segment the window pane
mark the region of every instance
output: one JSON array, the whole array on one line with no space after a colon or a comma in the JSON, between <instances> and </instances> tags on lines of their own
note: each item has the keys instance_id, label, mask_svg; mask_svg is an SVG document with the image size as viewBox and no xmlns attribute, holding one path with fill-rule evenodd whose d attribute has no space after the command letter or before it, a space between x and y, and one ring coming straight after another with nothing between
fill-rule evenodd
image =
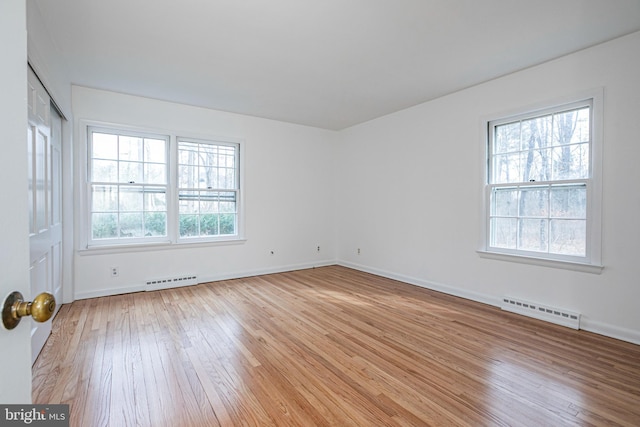
<instances>
[{"instance_id":1,"label":"window pane","mask_svg":"<svg viewBox=\"0 0 640 427\"><path fill-rule=\"evenodd\" d=\"M563 218L586 219L586 198L587 194L586 190L586 186L582 185L581 186L552 188L550 201L551 203L551 212L550 216L556 218Z\"/></svg>"},{"instance_id":2,"label":"window pane","mask_svg":"<svg viewBox=\"0 0 640 427\"><path fill-rule=\"evenodd\" d=\"M575 129L572 136L571 143L577 143L590 142L591 140L590 110L588 107L578 110L576 120L576 124Z\"/></svg>"},{"instance_id":3,"label":"window pane","mask_svg":"<svg viewBox=\"0 0 640 427\"><path fill-rule=\"evenodd\" d=\"M184 191L179 194L179 213L184 214L199 213L199 194L197 191L195 192Z\"/></svg>"},{"instance_id":4,"label":"window pane","mask_svg":"<svg viewBox=\"0 0 640 427\"><path fill-rule=\"evenodd\" d=\"M126 238L143 237L143 213L142 212L138 213L120 213L120 237Z\"/></svg>"},{"instance_id":5,"label":"window pane","mask_svg":"<svg viewBox=\"0 0 640 427\"><path fill-rule=\"evenodd\" d=\"M497 126L495 130L494 141L494 146L493 153L496 154L515 152L520 150L520 122L517 122L504 125Z\"/></svg>"},{"instance_id":6,"label":"window pane","mask_svg":"<svg viewBox=\"0 0 640 427\"><path fill-rule=\"evenodd\" d=\"M219 211L223 213L236 213L236 203L234 202L220 202L219 205Z\"/></svg>"},{"instance_id":7,"label":"window pane","mask_svg":"<svg viewBox=\"0 0 640 427\"><path fill-rule=\"evenodd\" d=\"M144 210L146 211L157 212L161 211L166 212L167 208L166 198L166 194L164 188L160 188L156 189L147 187L146 186L144 194Z\"/></svg>"},{"instance_id":8,"label":"window pane","mask_svg":"<svg viewBox=\"0 0 640 427\"><path fill-rule=\"evenodd\" d=\"M542 189L537 188L535 189L525 189L521 190L520 201L520 217L546 217L548 214L548 191L546 188Z\"/></svg>"},{"instance_id":9,"label":"window pane","mask_svg":"<svg viewBox=\"0 0 640 427\"><path fill-rule=\"evenodd\" d=\"M519 230L518 249L522 250L542 252L548 252L548 220L544 219L521 219L518 223Z\"/></svg>"},{"instance_id":10,"label":"window pane","mask_svg":"<svg viewBox=\"0 0 640 427\"><path fill-rule=\"evenodd\" d=\"M143 161L143 139L138 137L122 136L122 134L119 138L119 160L138 161Z\"/></svg>"},{"instance_id":11,"label":"window pane","mask_svg":"<svg viewBox=\"0 0 640 427\"><path fill-rule=\"evenodd\" d=\"M179 187L184 188L198 188L198 171L197 167L191 166L185 166L181 165L179 168Z\"/></svg>"},{"instance_id":12,"label":"window pane","mask_svg":"<svg viewBox=\"0 0 640 427\"><path fill-rule=\"evenodd\" d=\"M530 150L541 149L551 145L551 131L552 127L551 125L552 121L551 116L546 116L525 120L522 123L522 133L521 150Z\"/></svg>"},{"instance_id":13,"label":"window pane","mask_svg":"<svg viewBox=\"0 0 640 427\"><path fill-rule=\"evenodd\" d=\"M179 163L186 165L198 165L198 145L200 144L195 143L181 142L179 144Z\"/></svg>"},{"instance_id":14,"label":"window pane","mask_svg":"<svg viewBox=\"0 0 640 427\"><path fill-rule=\"evenodd\" d=\"M516 233L517 221L515 218L493 218L491 221L491 246L500 248L511 249L515 249L517 240L516 241L517 231Z\"/></svg>"},{"instance_id":15,"label":"window pane","mask_svg":"<svg viewBox=\"0 0 640 427\"><path fill-rule=\"evenodd\" d=\"M560 113L554 115L554 126L553 141L554 145L563 145L575 143L590 142L589 108L581 108L583 109L569 111Z\"/></svg>"},{"instance_id":16,"label":"window pane","mask_svg":"<svg viewBox=\"0 0 640 427\"><path fill-rule=\"evenodd\" d=\"M218 193L206 192L200 192L200 213L216 213L220 210L218 206L219 200Z\"/></svg>"},{"instance_id":17,"label":"window pane","mask_svg":"<svg viewBox=\"0 0 640 427\"><path fill-rule=\"evenodd\" d=\"M219 188L228 189L232 189L236 188L235 175L235 169L224 168L226 169L220 169L220 181Z\"/></svg>"},{"instance_id":18,"label":"window pane","mask_svg":"<svg viewBox=\"0 0 640 427\"><path fill-rule=\"evenodd\" d=\"M117 160L118 156L118 140L116 135L93 132L92 134L92 158L107 159Z\"/></svg>"},{"instance_id":19,"label":"window pane","mask_svg":"<svg viewBox=\"0 0 640 427\"><path fill-rule=\"evenodd\" d=\"M117 238L117 213L93 213L91 216L92 239L98 239Z\"/></svg>"},{"instance_id":20,"label":"window pane","mask_svg":"<svg viewBox=\"0 0 640 427\"><path fill-rule=\"evenodd\" d=\"M119 207L120 211L143 211L143 191L142 187L135 187L121 186L119 196Z\"/></svg>"},{"instance_id":21,"label":"window pane","mask_svg":"<svg viewBox=\"0 0 640 427\"><path fill-rule=\"evenodd\" d=\"M189 237L198 236L199 232L198 231L199 227L198 220L198 215L185 215L181 214L179 217L179 221L180 237Z\"/></svg>"},{"instance_id":22,"label":"window pane","mask_svg":"<svg viewBox=\"0 0 640 427\"><path fill-rule=\"evenodd\" d=\"M146 163L144 166L145 172L144 182L151 184L166 184L166 166L163 164Z\"/></svg>"},{"instance_id":23,"label":"window pane","mask_svg":"<svg viewBox=\"0 0 640 427\"><path fill-rule=\"evenodd\" d=\"M167 236L167 216L166 212L150 212L144 214L145 236Z\"/></svg>"},{"instance_id":24,"label":"window pane","mask_svg":"<svg viewBox=\"0 0 640 427\"><path fill-rule=\"evenodd\" d=\"M166 163L166 141L159 139L154 139L144 138L144 162L162 163Z\"/></svg>"},{"instance_id":25,"label":"window pane","mask_svg":"<svg viewBox=\"0 0 640 427\"><path fill-rule=\"evenodd\" d=\"M143 183L143 170L142 163L134 162L119 162L119 182L128 183Z\"/></svg>"},{"instance_id":26,"label":"window pane","mask_svg":"<svg viewBox=\"0 0 640 427\"><path fill-rule=\"evenodd\" d=\"M200 235L204 236L208 236L219 235L218 217L219 218L217 214L205 214L200 217Z\"/></svg>"},{"instance_id":27,"label":"window pane","mask_svg":"<svg viewBox=\"0 0 640 427\"><path fill-rule=\"evenodd\" d=\"M493 158L493 165L492 183L512 183L521 181L520 170L520 156L519 152L514 154L498 155Z\"/></svg>"},{"instance_id":28,"label":"window pane","mask_svg":"<svg viewBox=\"0 0 640 427\"><path fill-rule=\"evenodd\" d=\"M207 167L199 167L199 187L202 188L210 188L208 189L218 188L217 175L217 168Z\"/></svg>"},{"instance_id":29,"label":"window pane","mask_svg":"<svg viewBox=\"0 0 640 427\"><path fill-rule=\"evenodd\" d=\"M558 254L578 256L585 256L586 240L586 220L550 220L550 252Z\"/></svg>"},{"instance_id":30,"label":"window pane","mask_svg":"<svg viewBox=\"0 0 640 427\"><path fill-rule=\"evenodd\" d=\"M494 189L493 193L492 210L491 215L500 216L510 216L514 217L517 216L518 208L518 195L519 191L516 189Z\"/></svg>"},{"instance_id":31,"label":"window pane","mask_svg":"<svg viewBox=\"0 0 640 427\"><path fill-rule=\"evenodd\" d=\"M95 160L95 158L92 162L91 171L92 172L91 181L96 182L110 182L114 183L118 182L118 161L100 160Z\"/></svg>"},{"instance_id":32,"label":"window pane","mask_svg":"<svg viewBox=\"0 0 640 427\"><path fill-rule=\"evenodd\" d=\"M235 168L235 151L233 148L229 147L225 147L220 150L224 152L223 153L224 163L221 162L220 166L223 166L229 168Z\"/></svg>"},{"instance_id":33,"label":"window pane","mask_svg":"<svg viewBox=\"0 0 640 427\"><path fill-rule=\"evenodd\" d=\"M199 166L204 167L208 167L217 166L217 148L215 145L207 144L199 144Z\"/></svg>"},{"instance_id":34,"label":"window pane","mask_svg":"<svg viewBox=\"0 0 640 427\"><path fill-rule=\"evenodd\" d=\"M108 212L117 212L118 208L118 190L117 186L110 186L94 185L92 188L92 193L91 198L92 202L92 206L91 210L95 212L97 211Z\"/></svg>"},{"instance_id":35,"label":"window pane","mask_svg":"<svg viewBox=\"0 0 640 427\"><path fill-rule=\"evenodd\" d=\"M560 147L553 148L553 179L558 180L583 179L589 177L589 148L588 144L578 144L574 145L567 145Z\"/></svg>"},{"instance_id":36,"label":"window pane","mask_svg":"<svg viewBox=\"0 0 640 427\"><path fill-rule=\"evenodd\" d=\"M550 179L551 149L543 149L541 150L534 150L523 152L521 156L522 177L517 180L523 182L536 181L546 181Z\"/></svg>"},{"instance_id":37,"label":"window pane","mask_svg":"<svg viewBox=\"0 0 640 427\"><path fill-rule=\"evenodd\" d=\"M236 234L236 215L232 214L220 214L220 235L232 235Z\"/></svg>"}]
</instances>

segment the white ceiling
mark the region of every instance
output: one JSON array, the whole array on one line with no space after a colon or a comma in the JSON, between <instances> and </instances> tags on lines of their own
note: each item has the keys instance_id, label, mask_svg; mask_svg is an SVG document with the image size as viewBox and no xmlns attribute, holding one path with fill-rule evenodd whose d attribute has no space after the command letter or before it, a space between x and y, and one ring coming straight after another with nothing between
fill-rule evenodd
<instances>
[{"instance_id":1,"label":"white ceiling","mask_svg":"<svg viewBox=\"0 0 640 427\"><path fill-rule=\"evenodd\" d=\"M60 51L72 83L97 88L330 129L342 129L636 31L640 31L640 0L179 0L31 0L37 5L50 35Z\"/></svg>"}]
</instances>

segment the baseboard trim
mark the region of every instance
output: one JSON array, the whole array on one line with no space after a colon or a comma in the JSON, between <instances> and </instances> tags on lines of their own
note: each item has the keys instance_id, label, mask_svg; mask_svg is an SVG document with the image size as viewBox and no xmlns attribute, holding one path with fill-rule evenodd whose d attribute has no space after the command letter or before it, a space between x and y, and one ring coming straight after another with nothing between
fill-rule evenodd
<instances>
[{"instance_id":1,"label":"baseboard trim","mask_svg":"<svg viewBox=\"0 0 640 427\"><path fill-rule=\"evenodd\" d=\"M502 298L464 290L442 284L384 270L346 261L334 260L325 260L318 262L314 262L227 273L217 275L203 276L199 277L199 283L205 283L249 277L261 275L280 273L333 265L337 265L368 273L458 297L494 306L500 309ZM640 345L640 331L628 329L591 319L587 316L582 316L580 328L583 330L634 344ZM146 291L145 283L127 286L75 293L74 297L78 300Z\"/></svg>"},{"instance_id":2,"label":"baseboard trim","mask_svg":"<svg viewBox=\"0 0 640 427\"><path fill-rule=\"evenodd\" d=\"M637 331L608 324L594 320L590 320L589 318L583 316L581 319L581 329L586 331L628 342L638 345L640 345L640 331Z\"/></svg>"},{"instance_id":3,"label":"baseboard trim","mask_svg":"<svg viewBox=\"0 0 640 427\"><path fill-rule=\"evenodd\" d=\"M74 300L78 300L110 296L139 292L145 291L146 285L143 283L135 285L131 285L115 288L111 288L96 290L82 292L78 292L74 294Z\"/></svg>"},{"instance_id":4,"label":"baseboard trim","mask_svg":"<svg viewBox=\"0 0 640 427\"><path fill-rule=\"evenodd\" d=\"M338 265L383 277L417 286L474 301L498 307L500 307L501 299L478 293L463 290L438 283L396 273L378 269L354 263L342 261L338 261Z\"/></svg>"},{"instance_id":5,"label":"baseboard trim","mask_svg":"<svg viewBox=\"0 0 640 427\"><path fill-rule=\"evenodd\" d=\"M225 280L230 280L263 275L281 273L292 271L303 270L313 268L326 267L324 266L336 265L336 260L326 260L318 262L297 264L293 265L281 266L252 270L237 272L233 272L210 276L203 276L199 279L199 283L207 283Z\"/></svg>"},{"instance_id":6,"label":"baseboard trim","mask_svg":"<svg viewBox=\"0 0 640 427\"><path fill-rule=\"evenodd\" d=\"M324 261L305 263L251 270L225 273L217 275L203 276L199 276L198 284L227 280L270 274L328 266L337 264L335 260L324 260ZM147 289L145 282L138 284L131 284L126 286L103 289L80 292L74 293L74 299L77 300L94 298L146 291ZM191 285L182 285L185 286L193 286Z\"/></svg>"},{"instance_id":7,"label":"baseboard trim","mask_svg":"<svg viewBox=\"0 0 640 427\"><path fill-rule=\"evenodd\" d=\"M374 268L346 261L338 261L337 264L346 267L383 277L395 280L451 295L494 306L500 309L502 299L499 297L493 297L488 295L467 291L441 284L396 273ZM640 331L632 330L590 319L586 316L582 316L581 319L580 329L615 339L628 342L633 344L640 345Z\"/></svg>"}]
</instances>

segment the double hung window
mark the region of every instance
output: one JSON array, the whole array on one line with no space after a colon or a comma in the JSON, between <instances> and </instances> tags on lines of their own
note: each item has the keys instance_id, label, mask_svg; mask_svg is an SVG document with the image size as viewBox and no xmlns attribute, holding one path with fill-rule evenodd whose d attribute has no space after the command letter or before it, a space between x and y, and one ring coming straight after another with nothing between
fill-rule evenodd
<instances>
[{"instance_id":1,"label":"double hung window","mask_svg":"<svg viewBox=\"0 0 640 427\"><path fill-rule=\"evenodd\" d=\"M90 229L91 240L126 240L133 241L167 239L167 205L168 169L167 159L168 137L127 132L116 132L95 128L89 128L89 135Z\"/></svg>"},{"instance_id":2,"label":"double hung window","mask_svg":"<svg viewBox=\"0 0 640 427\"><path fill-rule=\"evenodd\" d=\"M211 236L228 236L236 234L238 217L238 194L239 188L238 165L239 161L237 144L212 143L178 138L178 162L179 238L191 238Z\"/></svg>"},{"instance_id":3,"label":"double hung window","mask_svg":"<svg viewBox=\"0 0 640 427\"><path fill-rule=\"evenodd\" d=\"M181 243L239 239L240 161L240 145L235 142L191 139L172 135L164 135L94 126L88 126L88 144L87 191L88 221L87 246L101 246L148 243Z\"/></svg>"},{"instance_id":4,"label":"double hung window","mask_svg":"<svg viewBox=\"0 0 640 427\"><path fill-rule=\"evenodd\" d=\"M593 262L594 225L593 126L593 100L587 100L532 113L489 122L488 129L487 218L486 250L491 252L589 264Z\"/></svg>"}]
</instances>

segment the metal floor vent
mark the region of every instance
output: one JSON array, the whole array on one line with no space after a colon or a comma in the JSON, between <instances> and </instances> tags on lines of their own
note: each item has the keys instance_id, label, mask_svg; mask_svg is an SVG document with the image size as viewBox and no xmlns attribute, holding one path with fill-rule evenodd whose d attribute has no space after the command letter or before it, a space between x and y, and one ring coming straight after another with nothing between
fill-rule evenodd
<instances>
[{"instance_id":1,"label":"metal floor vent","mask_svg":"<svg viewBox=\"0 0 640 427\"><path fill-rule=\"evenodd\" d=\"M502 301L501 308L504 310L531 317L568 327L576 330L580 329L580 314L562 309L547 306L535 303L525 301L509 297L504 297Z\"/></svg>"},{"instance_id":2,"label":"metal floor vent","mask_svg":"<svg viewBox=\"0 0 640 427\"><path fill-rule=\"evenodd\" d=\"M146 281L146 290L150 291L170 288L193 285L198 283L196 275L185 275L171 278L153 279Z\"/></svg>"}]
</instances>

